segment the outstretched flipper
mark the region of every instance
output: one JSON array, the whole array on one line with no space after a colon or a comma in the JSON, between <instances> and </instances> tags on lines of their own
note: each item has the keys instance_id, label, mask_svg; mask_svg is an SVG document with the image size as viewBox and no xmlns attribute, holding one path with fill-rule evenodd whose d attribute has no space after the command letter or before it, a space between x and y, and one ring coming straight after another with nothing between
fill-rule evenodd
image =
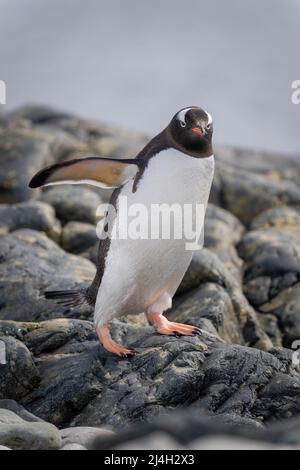
<instances>
[{"instance_id":1,"label":"outstretched flipper","mask_svg":"<svg viewBox=\"0 0 300 470\"><path fill-rule=\"evenodd\" d=\"M60 163L50 166L38 172L32 179L29 184L29 188L37 188L43 186L47 186L61 184L88 184L103 188L116 188L121 186L131 179L133 179L139 170L139 161L135 159L127 159L127 160L96 157L86 157L88 158L76 159Z\"/></svg>"}]
</instances>

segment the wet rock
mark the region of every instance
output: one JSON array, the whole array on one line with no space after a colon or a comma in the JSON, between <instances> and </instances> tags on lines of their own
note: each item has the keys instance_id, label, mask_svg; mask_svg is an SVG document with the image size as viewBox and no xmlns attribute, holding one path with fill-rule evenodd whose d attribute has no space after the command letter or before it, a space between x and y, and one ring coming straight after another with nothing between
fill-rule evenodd
<instances>
[{"instance_id":1,"label":"wet rock","mask_svg":"<svg viewBox=\"0 0 300 470\"><path fill-rule=\"evenodd\" d=\"M0 289L1 293L0 312L0 319L12 319L25 321L30 320L39 320L70 315L69 309L44 298L43 292L47 290L57 290L72 289L89 285L95 273L95 266L86 259L68 254L60 248L43 233L31 230L18 230L1 238L0 245ZM91 314L90 307L84 306L73 311L72 315L85 316Z\"/></svg>"},{"instance_id":2,"label":"wet rock","mask_svg":"<svg viewBox=\"0 0 300 470\"><path fill-rule=\"evenodd\" d=\"M65 250L75 254L80 254L92 247L99 242L96 231L96 225L88 224L80 222L68 222L64 227L62 232L61 245Z\"/></svg>"},{"instance_id":3,"label":"wet rock","mask_svg":"<svg viewBox=\"0 0 300 470\"><path fill-rule=\"evenodd\" d=\"M0 385L0 399L7 399L20 400L38 385L40 377L31 354L25 345L19 340L13 337L4 335L5 333L5 328L0 331L0 349L1 347L0 374L1 378Z\"/></svg>"},{"instance_id":4,"label":"wet rock","mask_svg":"<svg viewBox=\"0 0 300 470\"><path fill-rule=\"evenodd\" d=\"M241 291L241 285L216 255L209 250L203 249L195 254L188 270L184 277L174 302L174 306L169 315L172 320L174 316L181 322L190 322L206 329L207 325L202 324L202 320L208 320L224 340L241 344L255 345L262 349L267 350L272 347L272 343L261 328L255 312L249 304Z\"/></svg>"},{"instance_id":5,"label":"wet rock","mask_svg":"<svg viewBox=\"0 0 300 470\"><path fill-rule=\"evenodd\" d=\"M287 360L256 349L223 342L217 336L204 332L202 337L191 337L179 338L162 336L154 333L151 327L134 326L115 321L111 330L115 339L135 348L139 353L133 358L122 360L106 352L98 343L92 323L75 320L52 320L45 323L18 325L23 331L23 340L35 358L41 381L22 400L23 406L36 416L61 427L76 426L109 426L115 429L136 421L150 421L162 413L169 412L175 408L191 406L195 414L205 411L217 415L230 412L238 420L251 419L252 425L260 425L262 417L264 422L297 414L300 392L300 378L293 373L291 358ZM17 325L10 324L10 331L17 330Z\"/></svg>"},{"instance_id":6,"label":"wet rock","mask_svg":"<svg viewBox=\"0 0 300 470\"><path fill-rule=\"evenodd\" d=\"M27 202L11 205L0 205L0 235L6 234L12 231L23 228L27 228L45 232L47 236L57 242L60 240L61 228L60 222L56 219L54 208L45 203L39 202Z\"/></svg>"},{"instance_id":7,"label":"wet rock","mask_svg":"<svg viewBox=\"0 0 300 470\"><path fill-rule=\"evenodd\" d=\"M61 440L59 432L53 425L41 422L28 422L22 419L11 411L0 409L0 444L15 450L44 450L59 449L61 446Z\"/></svg>"},{"instance_id":8,"label":"wet rock","mask_svg":"<svg viewBox=\"0 0 300 470\"><path fill-rule=\"evenodd\" d=\"M300 291L300 284L298 283L291 287L283 290L271 300L265 303L259 307L260 312L271 313L277 317L282 336L283 345L286 347L293 347L294 341L299 341L300 337L300 313L299 309Z\"/></svg>"},{"instance_id":9,"label":"wet rock","mask_svg":"<svg viewBox=\"0 0 300 470\"><path fill-rule=\"evenodd\" d=\"M251 304L253 305L261 312L275 315L278 320L278 324L283 335L283 345L290 347L292 342L300 337L300 319L298 307L300 291L299 287L300 273L300 239L284 231L276 229L266 229L248 232L239 244L239 254L244 259L246 266L244 280L244 291Z\"/></svg>"},{"instance_id":10,"label":"wet rock","mask_svg":"<svg viewBox=\"0 0 300 470\"><path fill-rule=\"evenodd\" d=\"M97 220L96 212L98 207L102 202L100 196L94 191L88 188L80 186L65 185L67 186L56 186L45 191L41 196L41 200L53 206L55 209L57 217L64 223L72 221L78 221L92 224L96 224Z\"/></svg>"}]
</instances>

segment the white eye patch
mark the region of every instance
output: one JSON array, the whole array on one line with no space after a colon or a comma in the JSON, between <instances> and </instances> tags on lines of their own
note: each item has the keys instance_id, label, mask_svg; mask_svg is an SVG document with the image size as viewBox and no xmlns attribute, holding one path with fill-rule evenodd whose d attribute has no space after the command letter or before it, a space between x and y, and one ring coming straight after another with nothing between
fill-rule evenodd
<instances>
[{"instance_id":1,"label":"white eye patch","mask_svg":"<svg viewBox=\"0 0 300 470\"><path fill-rule=\"evenodd\" d=\"M189 108L185 108L178 112L176 117L180 122L183 128L184 126L185 128L186 123L185 119L186 115L187 112L192 109L198 109L195 107L187 107ZM205 112L207 116L208 120L207 124L210 125L212 122L212 117L206 110Z\"/></svg>"},{"instance_id":2,"label":"white eye patch","mask_svg":"<svg viewBox=\"0 0 300 470\"><path fill-rule=\"evenodd\" d=\"M187 112L192 109L196 109L192 107L188 107L190 108L185 108L178 112L177 114L177 118L180 122L181 123L183 124L183 128L184 127L186 123L185 121L185 117Z\"/></svg>"},{"instance_id":3,"label":"white eye patch","mask_svg":"<svg viewBox=\"0 0 300 470\"><path fill-rule=\"evenodd\" d=\"M207 115L208 119L207 125L208 124L209 126L212 122L212 116L206 111L205 111Z\"/></svg>"}]
</instances>

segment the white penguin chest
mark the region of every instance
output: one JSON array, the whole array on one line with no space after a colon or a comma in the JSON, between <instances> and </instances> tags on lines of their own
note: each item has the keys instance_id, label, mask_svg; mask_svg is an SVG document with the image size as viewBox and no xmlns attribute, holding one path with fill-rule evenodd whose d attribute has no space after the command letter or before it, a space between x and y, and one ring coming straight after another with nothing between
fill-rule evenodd
<instances>
[{"instance_id":1,"label":"white penguin chest","mask_svg":"<svg viewBox=\"0 0 300 470\"><path fill-rule=\"evenodd\" d=\"M139 313L146 310L153 303L165 292L173 296L191 260L193 252L186 249L184 239L153 239L149 229L151 222L151 208L155 205L167 205L202 204L206 208L214 171L214 156L203 159L193 158L175 150L166 150L155 156L150 160L136 191L133 193L133 181L128 182L121 190L117 205L118 211L115 223L122 224L126 218L119 210L120 206L120 197L126 197L128 210L135 207L146 208L148 212L147 230L149 236L145 238L134 238L130 236L125 239L112 239L105 264L105 271L98 294L97 304L111 316L133 313ZM114 299L112 303L106 302L107 292L111 293L110 302Z\"/></svg>"},{"instance_id":2,"label":"white penguin chest","mask_svg":"<svg viewBox=\"0 0 300 470\"><path fill-rule=\"evenodd\" d=\"M136 192L132 192L132 182L128 182L120 194L127 196L129 204L139 203L142 204L160 204L167 203L171 204L206 203L208 198L214 171L214 156L203 159L193 158L173 149L168 149L153 157L150 161L139 184Z\"/></svg>"}]
</instances>

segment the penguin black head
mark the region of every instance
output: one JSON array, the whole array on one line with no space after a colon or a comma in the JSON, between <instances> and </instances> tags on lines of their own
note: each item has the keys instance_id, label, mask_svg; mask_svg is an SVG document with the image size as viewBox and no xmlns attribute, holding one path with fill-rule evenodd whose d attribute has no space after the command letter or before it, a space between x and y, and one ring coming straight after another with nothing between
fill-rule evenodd
<instances>
[{"instance_id":1,"label":"penguin black head","mask_svg":"<svg viewBox=\"0 0 300 470\"><path fill-rule=\"evenodd\" d=\"M213 124L211 115L201 108L194 106L190 107L184 108L177 112L166 129L171 139L173 147L195 157L204 158L213 155L212 142Z\"/></svg>"}]
</instances>

